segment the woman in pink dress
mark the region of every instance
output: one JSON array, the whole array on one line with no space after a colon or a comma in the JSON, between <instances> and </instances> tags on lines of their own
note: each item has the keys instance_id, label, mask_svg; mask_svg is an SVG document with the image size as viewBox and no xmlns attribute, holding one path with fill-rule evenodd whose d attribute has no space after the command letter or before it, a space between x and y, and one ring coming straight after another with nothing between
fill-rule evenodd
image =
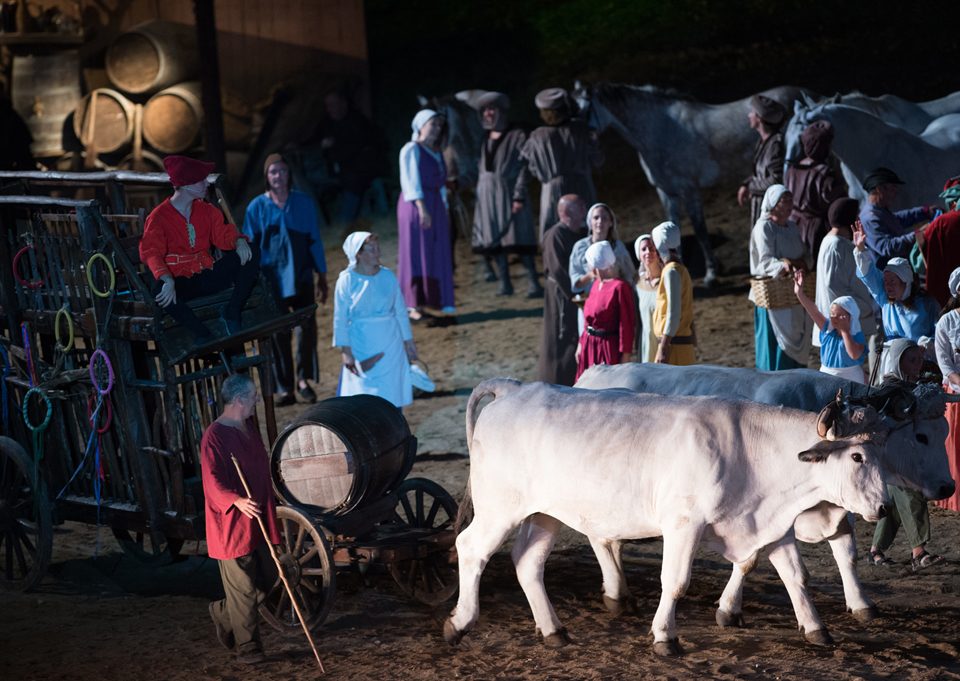
<instances>
[{"instance_id":1,"label":"woman in pink dress","mask_svg":"<svg viewBox=\"0 0 960 681\"><path fill-rule=\"evenodd\" d=\"M595 274L594 282L584 307L585 326L577 350L577 379L588 368L597 364L611 365L629 362L634 344L636 306L630 284L617 278L616 256L608 241L601 241L589 246L585 256L587 265Z\"/></svg>"}]
</instances>

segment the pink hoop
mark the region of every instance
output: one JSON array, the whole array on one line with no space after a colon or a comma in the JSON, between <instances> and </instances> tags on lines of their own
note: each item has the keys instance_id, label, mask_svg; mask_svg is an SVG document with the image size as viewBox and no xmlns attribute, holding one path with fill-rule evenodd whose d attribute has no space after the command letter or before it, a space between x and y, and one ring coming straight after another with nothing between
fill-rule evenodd
<instances>
[{"instance_id":1,"label":"pink hoop","mask_svg":"<svg viewBox=\"0 0 960 681\"><path fill-rule=\"evenodd\" d=\"M110 393L114 384L114 373L113 368L108 356L104 350L99 348L94 351L90 358L89 373L93 387L95 388L100 395L106 395ZM108 374L108 382L107 386L104 390L97 381L95 367L97 357L101 357L107 368Z\"/></svg>"},{"instance_id":2,"label":"pink hoop","mask_svg":"<svg viewBox=\"0 0 960 681\"><path fill-rule=\"evenodd\" d=\"M22 257L28 250L35 250L33 244L28 244L19 250L14 256L12 265L13 275L18 283L25 288L33 290L39 288L43 285L43 281L39 279L31 282L24 279L19 272L19 264Z\"/></svg>"}]
</instances>

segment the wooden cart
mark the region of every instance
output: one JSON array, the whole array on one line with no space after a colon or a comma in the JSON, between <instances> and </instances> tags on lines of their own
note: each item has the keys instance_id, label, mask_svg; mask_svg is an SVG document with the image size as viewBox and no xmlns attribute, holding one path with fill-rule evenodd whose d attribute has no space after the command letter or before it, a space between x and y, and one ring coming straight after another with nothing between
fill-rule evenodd
<instances>
[{"instance_id":1,"label":"wooden cart","mask_svg":"<svg viewBox=\"0 0 960 681\"><path fill-rule=\"evenodd\" d=\"M319 625L331 610L338 571L365 574L371 566L385 567L406 594L431 605L447 600L457 589L456 562L451 560L457 504L441 486L422 478L406 479L415 457L416 441L399 411L381 398L365 396L324 400L278 435L272 396L271 334L295 326L315 312L315 305L283 315L261 278L243 309L243 331L229 337L220 326L218 310L230 292L189 303L218 339L200 348L154 304L150 276L136 253L146 213L123 208L129 195L168 186L166 174L118 173L0 173L0 307L0 352L3 417L0 439L0 588L23 590L42 579L50 558L53 526L67 519L109 526L127 553L156 564L172 560L185 541L204 538L203 499L199 460L201 434L219 412L217 401L222 381L232 371L254 370L264 397L262 416L273 451L273 471L283 543L282 562L311 628ZM266 620L280 629L299 626L279 579L261 609ZM97 198L63 198L79 190Z\"/></svg>"}]
</instances>

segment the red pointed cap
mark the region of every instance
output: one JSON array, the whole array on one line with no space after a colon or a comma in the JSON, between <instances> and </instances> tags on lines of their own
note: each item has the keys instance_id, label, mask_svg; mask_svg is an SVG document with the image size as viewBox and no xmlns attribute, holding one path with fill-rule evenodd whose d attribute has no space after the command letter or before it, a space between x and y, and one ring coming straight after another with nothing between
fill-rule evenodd
<instances>
[{"instance_id":1,"label":"red pointed cap","mask_svg":"<svg viewBox=\"0 0 960 681\"><path fill-rule=\"evenodd\" d=\"M163 158L163 165L169 176L172 186L179 187L194 184L204 179L214 171L215 166L214 162L203 161L179 155L170 155Z\"/></svg>"}]
</instances>

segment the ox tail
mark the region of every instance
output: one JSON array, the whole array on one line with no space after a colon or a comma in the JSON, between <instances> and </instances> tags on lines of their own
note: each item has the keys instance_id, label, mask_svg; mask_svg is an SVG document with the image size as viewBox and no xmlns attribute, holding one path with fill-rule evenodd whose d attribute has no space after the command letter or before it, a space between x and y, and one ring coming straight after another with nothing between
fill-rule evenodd
<instances>
[{"instance_id":1,"label":"ox tail","mask_svg":"<svg viewBox=\"0 0 960 681\"><path fill-rule=\"evenodd\" d=\"M480 402L486 397L491 396L495 400L519 387L523 384L515 379L503 378L494 378L482 382L475 387L468 401L466 412L466 429L468 452L472 450L473 436L480 409ZM472 514L472 495L469 477L457 513L454 525L455 536L459 534L468 517Z\"/></svg>"}]
</instances>

